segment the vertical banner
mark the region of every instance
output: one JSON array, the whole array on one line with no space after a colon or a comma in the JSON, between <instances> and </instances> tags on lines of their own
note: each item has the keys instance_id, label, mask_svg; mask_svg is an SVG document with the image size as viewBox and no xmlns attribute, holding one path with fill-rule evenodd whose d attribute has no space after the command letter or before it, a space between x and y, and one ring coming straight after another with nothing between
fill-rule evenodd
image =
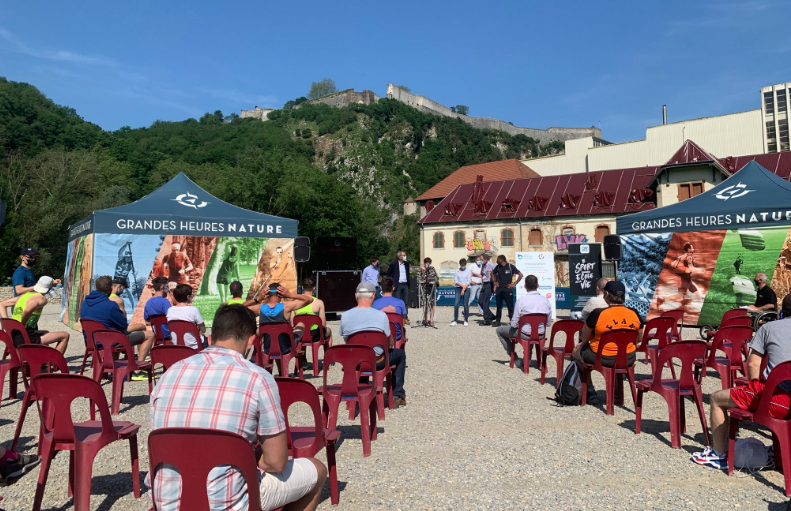
<instances>
[{"instance_id":1,"label":"vertical banner","mask_svg":"<svg viewBox=\"0 0 791 511\"><path fill-rule=\"evenodd\" d=\"M552 312L553 320L556 316L555 275L554 252L517 252L516 255L515 265L524 276L531 275L535 275L538 279L539 289L537 290L550 301L552 308ZM523 284L521 282L517 287L517 298L526 294Z\"/></svg>"},{"instance_id":2,"label":"vertical banner","mask_svg":"<svg viewBox=\"0 0 791 511\"><path fill-rule=\"evenodd\" d=\"M570 278L571 310L581 310L592 296L596 296L596 283L601 277L601 243L568 243Z\"/></svg>"}]
</instances>

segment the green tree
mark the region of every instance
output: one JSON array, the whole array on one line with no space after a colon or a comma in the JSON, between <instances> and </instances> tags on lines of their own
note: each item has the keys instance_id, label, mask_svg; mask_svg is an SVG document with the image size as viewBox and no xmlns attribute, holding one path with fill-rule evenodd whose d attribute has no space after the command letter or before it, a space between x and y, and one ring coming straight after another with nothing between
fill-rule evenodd
<instances>
[{"instance_id":1,"label":"green tree","mask_svg":"<svg viewBox=\"0 0 791 511\"><path fill-rule=\"evenodd\" d=\"M451 107L451 110L462 115L468 115L469 111L469 107L465 105L456 105L455 107Z\"/></svg>"},{"instance_id":2,"label":"green tree","mask_svg":"<svg viewBox=\"0 0 791 511\"><path fill-rule=\"evenodd\" d=\"M310 89L307 95L307 98L312 100L332 94L338 91L334 80L330 78L324 78L318 82L312 82Z\"/></svg>"}]
</instances>

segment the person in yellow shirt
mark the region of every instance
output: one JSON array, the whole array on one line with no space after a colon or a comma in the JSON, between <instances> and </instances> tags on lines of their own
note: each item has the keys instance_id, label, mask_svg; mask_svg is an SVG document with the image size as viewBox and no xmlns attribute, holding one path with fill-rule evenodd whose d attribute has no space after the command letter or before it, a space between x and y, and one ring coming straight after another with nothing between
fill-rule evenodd
<instances>
[{"instance_id":1,"label":"person in yellow shirt","mask_svg":"<svg viewBox=\"0 0 791 511\"><path fill-rule=\"evenodd\" d=\"M33 290L16 297L0 302L0 317L9 318L7 307L13 307L11 318L16 320L23 324L31 343L48 345L57 344L56 349L62 353L66 352L70 336L68 332L51 332L38 329L38 323L45 305L49 302L46 296L52 288L54 281L51 277L44 276L33 286ZM23 332L13 331L11 335L15 346L23 344L25 340Z\"/></svg>"}]
</instances>

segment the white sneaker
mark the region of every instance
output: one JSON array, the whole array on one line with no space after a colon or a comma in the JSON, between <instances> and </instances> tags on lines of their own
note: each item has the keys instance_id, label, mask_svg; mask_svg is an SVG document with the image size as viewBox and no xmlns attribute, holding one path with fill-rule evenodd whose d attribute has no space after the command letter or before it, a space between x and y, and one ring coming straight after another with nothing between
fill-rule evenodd
<instances>
[{"instance_id":1,"label":"white sneaker","mask_svg":"<svg viewBox=\"0 0 791 511\"><path fill-rule=\"evenodd\" d=\"M454 321L450 323L450 326L456 326L459 324L455 321Z\"/></svg>"},{"instance_id":2,"label":"white sneaker","mask_svg":"<svg viewBox=\"0 0 791 511\"><path fill-rule=\"evenodd\" d=\"M468 322L466 321L465 320L463 326L467 327L468 326Z\"/></svg>"}]
</instances>

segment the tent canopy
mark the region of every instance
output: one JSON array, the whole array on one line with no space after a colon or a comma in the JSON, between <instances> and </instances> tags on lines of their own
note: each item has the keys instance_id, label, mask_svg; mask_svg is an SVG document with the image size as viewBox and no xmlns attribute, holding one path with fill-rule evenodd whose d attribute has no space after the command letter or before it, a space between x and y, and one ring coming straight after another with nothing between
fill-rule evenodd
<instances>
[{"instance_id":1,"label":"tent canopy","mask_svg":"<svg viewBox=\"0 0 791 511\"><path fill-rule=\"evenodd\" d=\"M69 227L69 240L91 233L149 234L204 236L263 237L292 238L297 237L298 221L250 211L227 203L213 196L198 186L182 172L153 192L130 204L95 212L81 221Z\"/></svg>"},{"instance_id":2,"label":"tent canopy","mask_svg":"<svg viewBox=\"0 0 791 511\"><path fill-rule=\"evenodd\" d=\"M753 160L736 173L710 190L700 195L672 205L624 216L617 219L617 234L622 235L649 233L662 233L763 227L791 224L791 183L770 172Z\"/></svg>"}]
</instances>

